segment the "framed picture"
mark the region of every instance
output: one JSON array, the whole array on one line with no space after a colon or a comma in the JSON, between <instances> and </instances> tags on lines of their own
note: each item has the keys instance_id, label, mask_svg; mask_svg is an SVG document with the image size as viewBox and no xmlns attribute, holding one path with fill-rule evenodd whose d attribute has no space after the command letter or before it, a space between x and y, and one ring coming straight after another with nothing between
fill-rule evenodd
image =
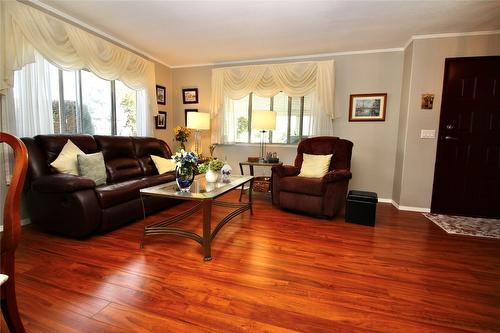
<instances>
[{"instance_id":1,"label":"framed picture","mask_svg":"<svg viewBox=\"0 0 500 333\"><path fill-rule=\"evenodd\" d=\"M182 89L183 99L183 104L197 104L198 102L198 89L196 88L190 88L186 89Z\"/></svg>"},{"instance_id":2,"label":"framed picture","mask_svg":"<svg viewBox=\"0 0 500 333\"><path fill-rule=\"evenodd\" d=\"M371 94L356 94L350 95L349 114L349 121L385 121L386 112L387 94L385 93L373 93Z\"/></svg>"},{"instance_id":3,"label":"framed picture","mask_svg":"<svg viewBox=\"0 0 500 333\"><path fill-rule=\"evenodd\" d=\"M189 112L198 112L198 109L185 109L185 126L187 126L187 116Z\"/></svg>"},{"instance_id":4,"label":"framed picture","mask_svg":"<svg viewBox=\"0 0 500 333\"><path fill-rule=\"evenodd\" d=\"M167 115L167 113L163 111L159 111L157 116L155 116L155 125L156 129L166 129Z\"/></svg>"},{"instance_id":5,"label":"framed picture","mask_svg":"<svg viewBox=\"0 0 500 333\"><path fill-rule=\"evenodd\" d=\"M166 105L166 88L162 86L158 85L156 85L156 92L157 104Z\"/></svg>"},{"instance_id":6,"label":"framed picture","mask_svg":"<svg viewBox=\"0 0 500 333\"><path fill-rule=\"evenodd\" d=\"M434 94L422 94L421 103L421 109L429 109L429 110L433 108Z\"/></svg>"}]
</instances>

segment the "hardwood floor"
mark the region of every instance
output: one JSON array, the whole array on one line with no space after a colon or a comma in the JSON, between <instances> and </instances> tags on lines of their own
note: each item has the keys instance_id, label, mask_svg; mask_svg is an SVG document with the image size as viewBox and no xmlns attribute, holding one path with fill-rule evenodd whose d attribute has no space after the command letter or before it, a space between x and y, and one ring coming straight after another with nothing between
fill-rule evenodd
<instances>
[{"instance_id":1,"label":"hardwood floor","mask_svg":"<svg viewBox=\"0 0 500 333\"><path fill-rule=\"evenodd\" d=\"M168 236L147 237L144 250L139 249L143 226L158 219L159 215L140 221L105 235L96 236L84 241L73 240L43 233L35 226L24 227L21 244L17 252L17 289L19 308L27 332L295 332L491 332L500 331L500 240L448 235L419 213L398 211L389 204L378 204L376 228L345 223L342 217L329 221L284 212L274 207L265 197L255 196L253 217L247 212L237 217L222 229L212 246L213 261L203 262L201 247L191 240ZM160 214L166 217L179 212L191 204L185 203ZM202 217L196 217L184 223L199 231ZM226 195L227 200L236 200L237 192ZM214 219L225 210L216 206Z\"/></svg>"}]
</instances>

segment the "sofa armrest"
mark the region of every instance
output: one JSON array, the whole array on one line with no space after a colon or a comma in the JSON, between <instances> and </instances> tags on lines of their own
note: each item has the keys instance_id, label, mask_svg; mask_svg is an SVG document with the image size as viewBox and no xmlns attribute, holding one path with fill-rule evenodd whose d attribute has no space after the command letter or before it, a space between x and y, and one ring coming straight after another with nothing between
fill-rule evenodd
<instances>
[{"instance_id":1,"label":"sofa armrest","mask_svg":"<svg viewBox=\"0 0 500 333\"><path fill-rule=\"evenodd\" d=\"M294 166L288 165L276 165L278 166L273 166L272 169L273 176L275 176L279 178L284 177L295 176L299 174L300 173L300 169Z\"/></svg>"},{"instance_id":2,"label":"sofa armrest","mask_svg":"<svg viewBox=\"0 0 500 333\"><path fill-rule=\"evenodd\" d=\"M344 169L337 169L339 170L335 170L328 172L324 177L323 175L322 182L325 183L331 183L343 180L348 180L352 178L352 174L350 170Z\"/></svg>"},{"instance_id":3,"label":"sofa armrest","mask_svg":"<svg viewBox=\"0 0 500 333\"><path fill-rule=\"evenodd\" d=\"M32 189L35 191L47 193L61 193L72 192L85 189L93 189L96 185L94 181L90 178L59 173L60 174L55 174L43 176L38 178L32 182Z\"/></svg>"}]
</instances>

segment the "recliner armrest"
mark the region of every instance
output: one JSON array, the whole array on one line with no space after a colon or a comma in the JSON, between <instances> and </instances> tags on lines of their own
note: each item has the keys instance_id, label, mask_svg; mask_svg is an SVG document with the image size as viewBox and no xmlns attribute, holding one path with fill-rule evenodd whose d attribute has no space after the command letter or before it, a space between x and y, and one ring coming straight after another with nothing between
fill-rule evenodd
<instances>
[{"instance_id":1,"label":"recliner armrest","mask_svg":"<svg viewBox=\"0 0 500 333\"><path fill-rule=\"evenodd\" d=\"M92 189L96 186L95 182L91 179L86 177L76 176L68 174L61 174L54 174L40 177L33 181L31 185L33 190L40 192L49 193L59 193L72 192L85 189Z\"/></svg>"},{"instance_id":2,"label":"recliner armrest","mask_svg":"<svg viewBox=\"0 0 500 333\"><path fill-rule=\"evenodd\" d=\"M300 169L294 166L288 165L276 165L278 166L273 166L272 169L273 176L276 176L280 178L283 177L295 176L299 174L300 173Z\"/></svg>"},{"instance_id":3,"label":"recliner armrest","mask_svg":"<svg viewBox=\"0 0 500 333\"><path fill-rule=\"evenodd\" d=\"M323 176L322 181L324 183L331 183L352 178L352 174L350 170L344 169L340 169L338 170L334 170L329 172Z\"/></svg>"}]
</instances>

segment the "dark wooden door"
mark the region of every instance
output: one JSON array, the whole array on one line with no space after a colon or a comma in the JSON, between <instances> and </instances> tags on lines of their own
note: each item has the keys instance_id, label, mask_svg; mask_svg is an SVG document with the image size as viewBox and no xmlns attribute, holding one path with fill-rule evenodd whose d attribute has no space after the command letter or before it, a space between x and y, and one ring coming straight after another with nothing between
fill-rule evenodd
<instances>
[{"instance_id":1,"label":"dark wooden door","mask_svg":"<svg viewBox=\"0 0 500 333\"><path fill-rule=\"evenodd\" d=\"M442 101L431 211L437 213L500 218L500 56L486 57L454 58L446 59Z\"/></svg>"}]
</instances>

